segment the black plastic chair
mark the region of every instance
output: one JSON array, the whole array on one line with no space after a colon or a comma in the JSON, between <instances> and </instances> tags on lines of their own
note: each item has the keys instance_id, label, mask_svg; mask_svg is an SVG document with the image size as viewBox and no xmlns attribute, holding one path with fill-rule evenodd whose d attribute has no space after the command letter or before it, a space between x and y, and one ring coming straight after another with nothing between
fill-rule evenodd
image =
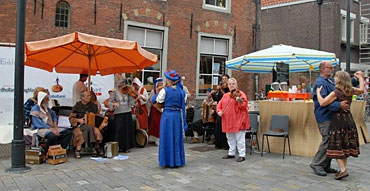
<instances>
[{"instance_id":1,"label":"black plastic chair","mask_svg":"<svg viewBox=\"0 0 370 191\"><path fill-rule=\"evenodd\" d=\"M191 129L192 131L195 130L203 129L202 114L202 109L198 109L194 111L194 115L193 120L191 124ZM204 132L203 134L199 134L204 136ZM203 141L204 143L204 138Z\"/></svg>"},{"instance_id":2,"label":"black plastic chair","mask_svg":"<svg viewBox=\"0 0 370 191\"><path fill-rule=\"evenodd\" d=\"M278 137L283 137L284 139L283 156L283 160L285 156L285 143L287 138L288 140L289 154L291 155L290 143L289 136L289 116L285 115L272 115L270 125L270 131L268 132L263 134L262 142L261 157L263 156L264 144L264 137L266 136L268 146L269 154L270 152L269 142L268 138L269 136Z\"/></svg>"},{"instance_id":3,"label":"black plastic chair","mask_svg":"<svg viewBox=\"0 0 370 191\"><path fill-rule=\"evenodd\" d=\"M257 114L251 114L250 112L249 116L250 124L251 129L246 131L246 136L249 136L250 142L250 156L252 153L252 149L254 137L255 136L256 143L258 151L259 151L258 134L259 125L258 116Z\"/></svg>"}]
</instances>

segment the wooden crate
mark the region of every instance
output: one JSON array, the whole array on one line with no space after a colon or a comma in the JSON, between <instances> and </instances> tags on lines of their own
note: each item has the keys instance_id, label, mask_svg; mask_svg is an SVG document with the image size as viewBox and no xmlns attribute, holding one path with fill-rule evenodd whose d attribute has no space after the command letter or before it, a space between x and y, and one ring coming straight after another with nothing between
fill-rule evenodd
<instances>
[{"instance_id":1,"label":"wooden crate","mask_svg":"<svg viewBox=\"0 0 370 191\"><path fill-rule=\"evenodd\" d=\"M47 157L49 165L50 164L54 165L67 162L67 156L66 149L64 149L60 146L62 145L53 145L55 146L50 146L48 152Z\"/></svg>"},{"instance_id":2,"label":"wooden crate","mask_svg":"<svg viewBox=\"0 0 370 191\"><path fill-rule=\"evenodd\" d=\"M25 159L26 157L26 163L29 164L42 164L44 160L44 156L40 150L34 150L30 149L32 150L26 150L26 154Z\"/></svg>"}]
</instances>

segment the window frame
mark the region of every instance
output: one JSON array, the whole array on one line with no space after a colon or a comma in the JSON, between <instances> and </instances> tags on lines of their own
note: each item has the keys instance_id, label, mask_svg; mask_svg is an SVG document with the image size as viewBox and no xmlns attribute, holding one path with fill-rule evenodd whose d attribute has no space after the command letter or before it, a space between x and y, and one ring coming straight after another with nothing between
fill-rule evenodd
<instances>
[{"instance_id":1,"label":"window frame","mask_svg":"<svg viewBox=\"0 0 370 191\"><path fill-rule=\"evenodd\" d=\"M56 7L54 21L54 26L57 27L64 28L69 28L70 26L71 9L71 8L70 4L67 1L61 0L56 3ZM61 4L64 3L68 6L68 14L67 25L66 27L64 26L58 26L56 25L57 19L56 21L58 6L60 4ZM60 25L61 22L65 22L65 20L63 21L59 18L58 21ZM61 16L61 13L59 13L59 16Z\"/></svg>"},{"instance_id":2,"label":"window frame","mask_svg":"<svg viewBox=\"0 0 370 191\"><path fill-rule=\"evenodd\" d=\"M365 17L361 17L360 23L359 40L360 44L368 44L368 43L370 39L368 39L369 25L370 21L369 19ZM363 32L365 33L362 33Z\"/></svg>"},{"instance_id":3,"label":"window frame","mask_svg":"<svg viewBox=\"0 0 370 191\"><path fill-rule=\"evenodd\" d=\"M343 29L347 30L346 29L346 28L347 27L343 28L343 24L342 20L344 19L346 20L347 13L346 11L341 9L340 11L341 15L341 40L342 42L346 42L346 30L345 32ZM351 29L351 34L350 43L354 43L355 38L354 33L354 27L356 18L356 14L352 13L350 13L350 17L351 23L350 25ZM344 24L346 27L346 23L345 21Z\"/></svg>"},{"instance_id":4,"label":"window frame","mask_svg":"<svg viewBox=\"0 0 370 191\"><path fill-rule=\"evenodd\" d=\"M123 39L126 40L128 39L128 29L130 26L135 27L141 28L149 30L154 30L161 31L163 32L162 41L162 54L160 60L161 58L161 64L159 74L160 72L159 76L162 78L164 78L164 71L168 70L167 69L167 64L168 44L168 27L155 25L146 23L137 22L135 21L125 20L124 25L124 30ZM146 72L153 72L150 70L146 70ZM152 47L148 47L146 48L153 49ZM154 78L153 81L155 80Z\"/></svg>"},{"instance_id":5,"label":"window frame","mask_svg":"<svg viewBox=\"0 0 370 191\"><path fill-rule=\"evenodd\" d=\"M226 57L226 61L231 59L232 57L232 49L233 39L231 35L224 35L208 33L200 32L198 34L198 43L197 54L196 73L196 89L195 98L198 99L203 99L207 96L206 95L205 93L199 93L199 80L201 75L200 74L200 64L201 54L206 55L208 55L214 57L220 56L221 57ZM228 42L228 54L226 55L215 54L201 53L201 41L202 37L217 39L227 40ZM227 69L226 66L226 62L225 65L225 73L231 76L231 70ZM213 75L213 71L212 70L212 74L209 75ZM212 60L214 59L213 57Z\"/></svg>"},{"instance_id":6,"label":"window frame","mask_svg":"<svg viewBox=\"0 0 370 191\"><path fill-rule=\"evenodd\" d=\"M204 9L220 12L227 13L231 13L231 10L232 0L224 0L226 1L225 6L225 8L213 5L206 4L206 0L203 0L203 3L202 8Z\"/></svg>"}]
</instances>

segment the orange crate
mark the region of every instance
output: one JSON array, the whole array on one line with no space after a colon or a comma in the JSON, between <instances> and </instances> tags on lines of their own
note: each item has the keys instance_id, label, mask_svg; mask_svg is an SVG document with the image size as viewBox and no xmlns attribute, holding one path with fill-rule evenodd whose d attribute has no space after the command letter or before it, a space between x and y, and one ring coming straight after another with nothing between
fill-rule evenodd
<instances>
[{"instance_id":1,"label":"orange crate","mask_svg":"<svg viewBox=\"0 0 370 191\"><path fill-rule=\"evenodd\" d=\"M288 96L288 93L286 92L269 92L267 98L281 98L285 100L287 100Z\"/></svg>"},{"instance_id":2,"label":"orange crate","mask_svg":"<svg viewBox=\"0 0 370 191\"><path fill-rule=\"evenodd\" d=\"M292 98L299 99L305 99L303 100L309 99L309 93L289 93L288 99L289 97L290 101Z\"/></svg>"},{"instance_id":3,"label":"orange crate","mask_svg":"<svg viewBox=\"0 0 370 191\"><path fill-rule=\"evenodd\" d=\"M279 92L269 92L267 98L281 98L285 100L285 101L294 99L305 99L303 100L309 99L309 93L295 93Z\"/></svg>"}]
</instances>

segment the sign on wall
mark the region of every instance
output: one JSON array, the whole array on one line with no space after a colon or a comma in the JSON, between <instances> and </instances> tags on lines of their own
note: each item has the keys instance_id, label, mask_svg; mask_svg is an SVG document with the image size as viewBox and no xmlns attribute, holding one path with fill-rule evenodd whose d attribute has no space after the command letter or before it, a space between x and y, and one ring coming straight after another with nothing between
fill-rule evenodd
<instances>
[{"instance_id":1,"label":"sign on wall","mask_svg":"<svg viewBox=\"0 0 370 191\"><path fill-rule=\"evenodd\" d=\"M49 89L50 94L50 98L58 100L61 105L72 105L72 91L74 83L79 79L79 74L62 74L53 72L49 72L35 68L25 66L24 87L24 101L33 96L33 92L36 87L43 87ZM0 47L0 122L0 126L13 125L13 115L14 93L14 75L15 53L15 47ZM109 97L108 90L114 88L114 75L102 76L91 76L91 86L96 94L98 99L102 103L107 98ZM60 92L53 92L52 87L57 84L57 78L59 83L64 89Z\"/></svg>"}]
</instances>

